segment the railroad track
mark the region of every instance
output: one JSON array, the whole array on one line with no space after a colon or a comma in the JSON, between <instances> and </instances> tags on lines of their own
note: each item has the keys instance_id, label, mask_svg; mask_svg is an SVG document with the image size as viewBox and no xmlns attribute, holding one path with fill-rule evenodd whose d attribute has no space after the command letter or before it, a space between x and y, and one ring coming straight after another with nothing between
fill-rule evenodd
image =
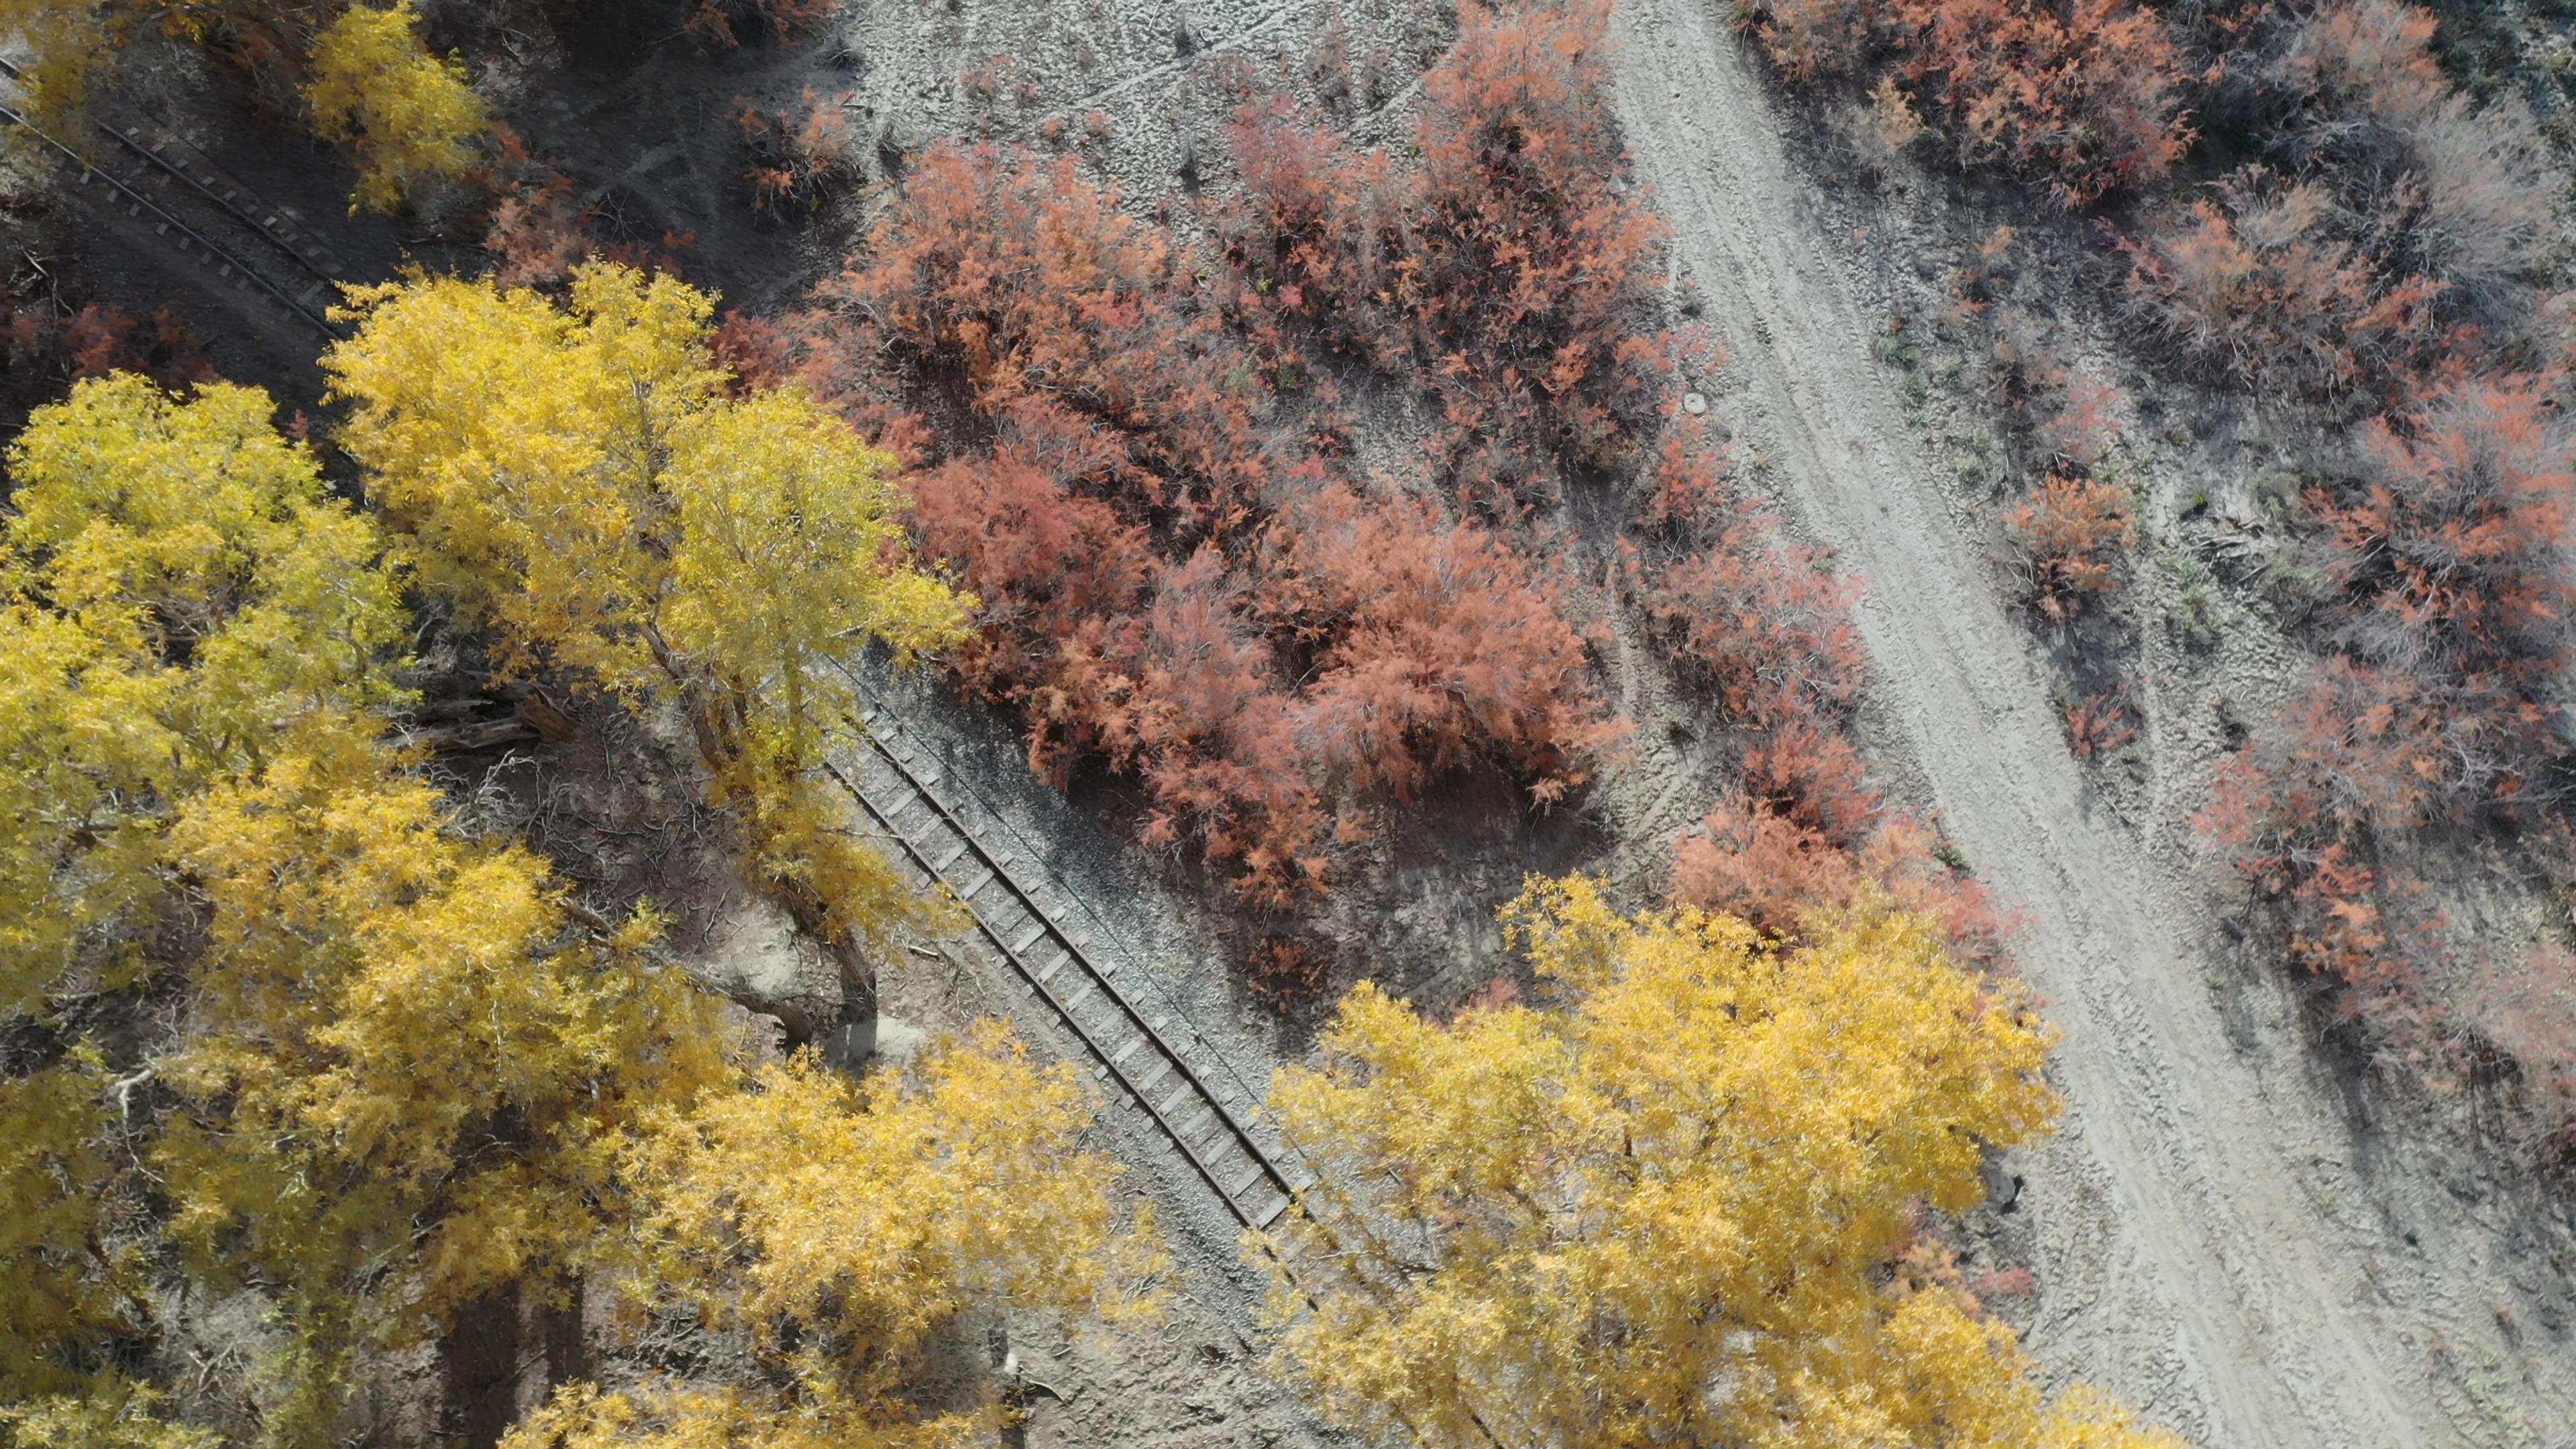
<instances>
[{"instance_id":1,"label":"railroad track","mask_svg":"<svg viewBox=\"0 0 2576 1449\"><path fill-rule=\"evenodd\" d=\"M1251 1092L1228 1072L1220 1074L1186 1043L1198 1035L1175 1005L1140 1002L1098 955L1094 930L1072 920L1070 908L1049 905L1032 869L1016 852L986 842L997 831L970 828L968 813L991 814L969 795L946 792L947 768L915 745L889 707L871 699L859 711L863 749L849 767L833 767L842 784L928 880L945 885L971 912L977 936L1076 1040L1096 1071L1143 1111L1195 1173L1248 1229L1268 1229L1315 1179L1312 1171L1281 1147Z\"/></svg>"},{"instance_id":2,"label":"railroad track","mask_svg":"<svg viewBox=\"0 0 2576 1449\"><path fill-rule=\"evenodd\" d=\"M175 252L210 270L217 280L273 303L298 324L329 340L340 335L325 314L347 269L325 245L296 228L288 216L232 182L197 167L177 143L92 117L86 123L111 143L114 150L141 162L141 174L118 175L93 155L42 128L17 107L0 104L0 119L20 127L73 166L79 187L91 200L151 226L152 233ZM271 266L250 261L254 250L282 261L292 280L281 280ZM0 74L23 80L19 66L0 58Z\"/></svg>"}]
</instances>

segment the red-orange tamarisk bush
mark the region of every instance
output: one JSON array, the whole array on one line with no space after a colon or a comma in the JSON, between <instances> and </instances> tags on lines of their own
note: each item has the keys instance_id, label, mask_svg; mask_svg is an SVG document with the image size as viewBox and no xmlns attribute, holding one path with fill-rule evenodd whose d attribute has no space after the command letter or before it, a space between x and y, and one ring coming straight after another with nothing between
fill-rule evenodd
<instances>
[{"instance_id":1,"label":"red-orange tamarisk bush","mask_svg":"<svg viewBox=\"0 0 2576 1449\"><path fill-rule=\"evenodd\" d=\"M2353 643L2366 656L2450 682L2451 689L2538 730L2553 713L2536 701L2566 661L2568 621L2576 590L2568 575L2565 543L2576 497L2576 460L2543 378L2508 376L2446 381L2403 416L2375 418L2361 430L2367 461L2358 486L2344 490L2314 489L2306 501L2327 532L2329 575L2345 590L2355 614L2347 627ZM2526 759L2468 763L2462 772L2510 794L2528 786L2536 761ZM2527 748L2553 752L2536 738Z\"/></svg>"},{"instance_id":2,"label":"red-orange tamarisk bush","mask_svg":"<svg viewBox=\"0 0 2576 1449\"><path fill-rule=\"evenodd\" d=\"M848 325L829 349L749 343L823 380L935 461L919 487L918 536L984 600L977 637L955 656L970 687L1022 709L1032 766L1059 780L1094 758L1145 784L1149 845L1195 841L1257 905L1289 906L1322 887L1330 796L1341 789L1405 796L1441 772L1486 759L1523 773L1540 802L1561 798L1608 735L1560 566L1505 534L1385 482L1356 488L1298 432L1281 389L1293 385L1310 413L1329 410L1328 388L1234 331L1162 235L1132 220L1068 161L940 146L927 153L879 233L874 259L831 289ZM911 399L946 406L931 425L902 417Z\"/></svg>"},{"instance_id":3,"label":"red-orange tamarisk bush","mask_svg":"<svg viewBox=\"0 0 2576 1449\"><path fill-rule=\"evenodd\" d=\"M2237 867L2258 897L2274 904L2290 960L2356 988L2355 1004L2394 1024L2415 1009L2414 994L2429 960L2406 876L2391 873L2381 848L2427 822L2438 806L2449 760L2453 717L2410 675L2331 657L2319 665L2284 715L2222 765L2199 827L2213 842L2234 853Z\"/></svg>"},{"instance_id":4,"label":"red-orange tamarisk bush","mask_svg":"<svg viewBox=\"0 0 2576 1449\"><path fill-rule=\"evenodd\" d=\"M1883 68L1940 120L1963 166L2001 165L2041 181L2069 208L2087 205L2115 190L2160 177L2184 154L2191 135L2178 96L2183 80L2176 44L2156 10L2122 0L1766 0L1754 8L1764 46L1791 77Z\"/></svg>"},{"instance_id":5,"label":"red-orange tamarisk bush","mask_svg":"<svg viewBox=\"0 0 2576 1449\"><path fill-rule=\"evenodd\" d=\"M1626 459L1653 413L1657 382L1670 368L1671 340L1639 331L1663 228L1629 185L1599 62L1609 6L1602 0L1543 0L1519 6L1465 5L1457 44L1424 79L1426 103L1413 135L1420 165L1400 165L1386 150L1354 151L1274 98L1246 104L1232 129L1246 194L1224 221L1227 251L1243 283L1234 304L1332 351L1429 384L1443 411L1440 454L1461 493L1497 507L1554 498L1562 470L1599 467Z\"/></svg>"},{"instance_id":6,"label":"red-orange tamarisk bush","mask_svg":"<svg viewBox=\"0 0 2576 1449\"><path fill-rule=\"evenodd\" d=\"M2127 491L2106 481L2067 477L2052 473L2004 519L2020 548L2029 577L2030 597L2048 618L2062 622L2071 618L2090 600L2108 594L2121 583L2133 523Z\"/></svg>"}]
</instances>

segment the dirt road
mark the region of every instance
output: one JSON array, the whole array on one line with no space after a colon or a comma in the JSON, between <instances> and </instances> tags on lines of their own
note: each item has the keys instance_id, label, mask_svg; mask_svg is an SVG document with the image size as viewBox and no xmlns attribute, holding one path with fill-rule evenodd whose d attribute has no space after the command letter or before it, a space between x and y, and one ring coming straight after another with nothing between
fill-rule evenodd
<instances>
[{"instance_id":1,"label":"dirt road","mask_svg":"<svg viewBox=\"0 0 2576 1449\"><path fill-rule=\"evenodd\" d=\"M2212 1448L2576 1442L2565 1366L2534 1365L2498 1312L2514 1296L2497 1246L2453 1229L2428 1172L2371 1161L2286 1029L2246 1050L2230 1043L2193 942L2209 912L2088 798L2033 659L1931 484L1934 466L1868 350L1872 332L1785 150L1767 83L1705 0L1624 0L1618 25L1619 110L1642 179L1653 184L1731 360L1728 405L1743 451L1769 454L1794 510L1867 589L1860 620L1880 694L1951 832L1984 880L2032 916L2023 956L2065 1037L2054 1072L2069 1101L2062 1137L2028 1163L2021 1205L2038 1223L2043 1300L2030 1343L2054 1375L2093 1378Z\"/></svg>"}]
</instances>

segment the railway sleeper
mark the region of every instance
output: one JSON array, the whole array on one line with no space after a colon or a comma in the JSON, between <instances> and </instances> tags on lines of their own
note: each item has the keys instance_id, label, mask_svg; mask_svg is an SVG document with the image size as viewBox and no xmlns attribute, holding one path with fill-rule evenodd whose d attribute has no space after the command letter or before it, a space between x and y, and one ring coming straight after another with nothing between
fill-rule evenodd
<instances>
[{"instance_id":1,"label":"railway sleeper","mask_svg":"<svg viewBox=\"0 0 2576 1449\"><path fill-rule=\"evenodd\" d=\"M1261 1163L1254 1162L1226 1187L1226 1195L1242 1203L1247 1191L1267 1178L1267 1171Z\"/></svg>"}]
</instances>

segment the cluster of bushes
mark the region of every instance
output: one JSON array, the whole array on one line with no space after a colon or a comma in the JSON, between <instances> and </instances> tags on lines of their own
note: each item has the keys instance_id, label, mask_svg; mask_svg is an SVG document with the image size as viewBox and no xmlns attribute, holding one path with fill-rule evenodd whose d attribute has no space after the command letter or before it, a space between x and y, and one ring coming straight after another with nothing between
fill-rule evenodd
<instances>
[{"instance_id":1,"label":"cluster of bushes","mask_svg":"<svg viewBox=\"0 0 2576 1449\"><path fill-rule=\"evenodd\" d=\"M921 466L917 534L979 599L977 637L950 656L971 688L1022 712L1032 766L1058 781L1094 761L1144 786L1149 844L1192 845L1258 907L1288 909L1325 889L1331 843L1365 833L1365 801L1408 796L1442 773L1480 762L1513 771L1542 806L1581 783L1618 730L1594 680L1595 614L1544 514L1571 471L1613 464L1656 415L1646 376L1659 344L1629 339L1654 235L1641 210L1582 183L1622 169L1593 70L1570 58L1601 24L1597 6L1469 12L1460 44L1430 75L1419 163L1384 151L1349 155L1279 101L1248 100L1235 130L1249 186L1215 256L1187 254L1064 159L993 146L937 145L921 156L862 262L826 289L829 326L736 329L746 366L802 374ZM1393 479L1354 466L1338 377L1359 365L1422 383L1443 417L1432 477ZM1516 257L1527 274L1494 288Z\"/></svg>"},{"instance_id":2,"label":"cluster of bushes","mask_svg":"<svg viewBox=\"0 0 2576 1449\"><path fill-rule=\"evenodd\" d=\"M52 391L72 381L123 371L145 374L167 385L205 381L214 376L191 329L175 305L160 308L148 319L139 319L112 304L92 300L73 305L47 276L29 275L0 284L0 375L13 391L29 394Z\"/></svg>"},{"instance_id":3,"label":"cluster of bushes","mask_svg":"<svg viewBox=\"0 0 2576 1449\"><path fill-rule=\"evenodd\" d=\"M1677 891L1790 930L1806 909L1848 901L1867 882L1943 913L1980 952L1999 949L2001 924L1960 875L1925 863L1928 831L1883 809L1846 731L1861 668L1844 588L1732 487L1717 443L1669 417L1671 375L1688 344L1655 328L1660 227L1625 178L1598 60L1607 7L1580 0L1464 10L1458 42L1429 72L1411 146L1359 147L1280 96L1248 94L1230 128L1244 187L1208 210L1213 254L1186 252L1063 159L990 145L931 147L854 267L826 289L824 311L797 324L736 323L731 354L753 376L802 376L919 468L916 536L978 599L976 636L948 656L970 688L1021 713L1032 767L1060 782L1089 765L1134 778L1146 794L1148 844L1193 847L1258 908L1290 911L1326 889L1332 846L1365 836L1374 801L1401 800L1461 767L1508 769L1542 808L1579 786L1624 730L1602 697L1594 646L1611 610L1629 599L1719 707L1744 784L1685 846ZM1399 479L1352 462L1346 388L1393 384L1427 403L1422 474ZM1605 592L1581 575L1559 515L1576 487L1613 487L1637 500Z\"/></svg>"},{"instance_id":4,"label":"cluster of bushes","mask_svg":"<svg viewBox=\"0 0 2576 1449\"><path fill-rule=\"evenodd\" d=\"M1861 669L1845 591L1816 554L1789 544L1726 478L1722 447L1670 413L1670 377L1690 344L1656 328L1660 226L1629 187L1599 63L1605 5L1467 6L1456 45L1429 71L1412 144L1359 148L1283 97L1248 92L1230 127L1243 190L1207 210L1212 247L1196 253L1128 214L1070 158L995 145L937 144L921 156L857 262L804 318L730 323L727 355L747 377L796 379L839 404L917 470L916 538L977 600L974 636L946 656L970 690L1019 712L1031 767L1060 784L1087 767L1133 779L1144 791L1147 844L1192 849L1257 909L1291 912L1327 890L1333 848L1368 835L1372 810L1465 767L1508 770L1542 809L1581 785L1625 730L1602 696L1595 648L1612 610L1631 603L1717 705L1744 784L1684 847L1679 894L1790 930L1806 909L1848 901L1868 882L1944 914L1980 953L1999 949L2002 925L1961 875L1925 864L1930 832L1883 809L1846 731ZM1426 403L1421 473L1401 478L1354 463L1349 389L1393 386ZM1612 488L1635 499L1621 549L1587 570L1559 518L1575 488ZM1313 980L1312 960L1275 949L1265 978Z\"/></svg>"},{"instance_id":5,"label":"cluster of bushes","mask_svg":"<svg viewBox=\"0 0 2576 1449\"><path fill-rule=\"evenodd\" d=\"M2302 392L2353 423L2349 453L2301 493L2302 545L2327 587L2319 640L2327 653L2284 716L2249 742L2223 773L2206 822L2274 911L2290 958L2347 986L2343 1002L2380 1039L2414 1047L2461 1037L2486 1048L2533 1050L2544 1038L2508 1029L2496 972L2465 961L2411 867L2438 833L2562 834L2567 726L2551 683L2567 662L2564 622L2575 599L2562 554L2576 472L2559 409L2561 343L2539 291L2541 248L2567 180L2543 156L2536 121L2513 99L2478 104L2451 89L2432 56L2430 16L2391 0L2352 0L2302 15L2269 15L2243 80L2219 98L2264 145L2259 162L2220 179L2208 198L2131 245L2133 297L2144 315L2230 380ZM2568 1073L2568 1060L2524 1059L2535 1087Z\"/></svg>"},{"instance_id":6,"label":"cluster of bushes","mask_svg":"<svg viewBox=\"0 0 2576 1449\"><path fill-rule=\"evenodd\" d=\"M2181 48L2158 11L2123 0L1769 0L1754 7L1756 30L1773 59L1793 78L1867 74L1881 77L1881 106L1929 118L1963 165L2001 167L2044 184L2068 207L2086 206L2113 191L2162 177L2184 153L2192 134L2181 109L2185 77Z\"/></svg>"},{"instance_id":7,"label":"cluster of bushes","mask_svg":"<svg viewBox=\"0 0 2576 1449\"><path fill-rule=\"evenodd\" d=\"M1842 909L1865 894L1887 898L1940 920L1963 955L1999 963L2010 925L1973 879L1940 860L1928 825L1887 805L1870 785L1847 725L1865 674L1860 644L1848 612L1853 592L1818 551L1786 539L1763 508L1729 485L1714 447L1678 428L1646 483L1625 550L1626 576L1642 611L1689 675L1711 691L1733 739L1740 781L1678 845L1669 893L1676 904L1737 915L1773 932L1795 934L1813 911Z\"/></svg>"},{"instance_id":8,"label":"cluster of bushes","mask_svg":"<svg viewBox=\"0 0 2576 1449\"><path fill-rule=\"evenodd\" d=\"M2515 1054L2537 1087L2576 1074L2533 1001L2576 1007L2563 953L2498 966L2462 961L2411 868L2436 835L2563 837L2568 732L2553 682L2566 663L2570 589L2563 549L2576 473L2560 412L2569 340L2544 272L2567 186L2530 111L2512 96L2477 100L2453 87L2436 58L2434 17L2399 0L2152 10L2142 5L2032 0L1860 7L1829 0L1778 0L1757 10L1759 34L1792 76L1837 72L1882 82L1881 104L1919 105L1970 161L1999 155L2077 205L2171 172L2194 126L2228 141L2188 192L2144 195L2125 239L2125 306L2140 335L2212 382L2304 401L2350 432L2344 456L2317 460L2296 508L2298 561L2321 582L2314 640L2324 655L2290 707L2227 762L2204 822L2265 901L2288 958L2333 980L2370 1039L2419 1049L2449 1038ZM2011 520L2029 542L2044 609L2078 601L2112 573L2097 543L2126 525L2109 496L2069 475L2046 480ZM2017 37L2061 27L2130 65L2071 70ZM2073 152L2021 143L2034 104L2081 121L2052 135L2086 138ZM1964 302L1987 278L1972 262Z\"/></svg>"},{"instance_id":9,"label":"cluster of bushes","mask_svg":"<svg viewBox=\"0 0 2576 1449\"><path fill-rule=\"evenodd\" d=\"M1556 502L1564 479L1623 465L1651 433L1675 344L1637 326L1663 235L1660 222L1629 187L1598 61L1608 6L1595 0L1571 0L1562 7L1466 8L1456 44L1424 79L1425 103L1413 139L1421 164L1410 166L1384 148L1353 149L1331 129L1276 100L1244 106L1232 129L1245 195L1220 221L1233 282L1224 299L1269 346L1301 345L1429 389L1442 418L1431 453L1459 499L1501 513Z\"/></svg>"}]
</instances>

